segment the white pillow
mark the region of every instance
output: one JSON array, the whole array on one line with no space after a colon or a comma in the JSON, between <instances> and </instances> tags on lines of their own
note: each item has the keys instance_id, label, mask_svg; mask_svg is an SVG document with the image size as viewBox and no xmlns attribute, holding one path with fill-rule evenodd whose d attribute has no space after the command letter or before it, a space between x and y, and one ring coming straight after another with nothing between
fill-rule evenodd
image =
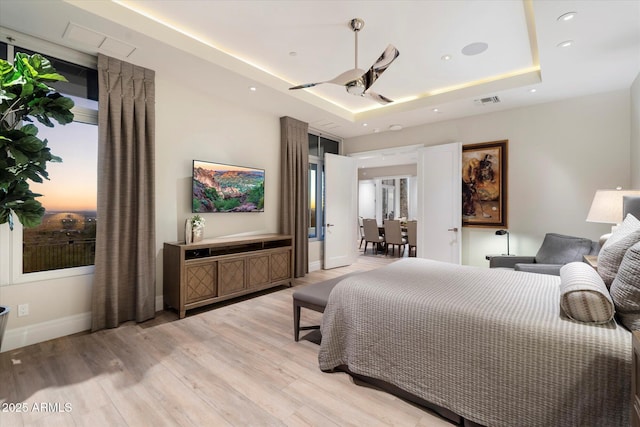
<instances>
[{"instance_id":1,"label":"white pillow","mask_svg":"<svg viewBox=\"0 0 640 427\"><path fill-rule=\"evenodd\" d=\"M627 250L636 243L640 241L640 221L632 215L628 214L624 221L612 234L602 247L598 255L598 272L608 287L610 287L618 271L618 269Z\"/></svg>"},{"instance_id":2,"label":"white pillow","mask_svg":"<svg viewBox=\"0 0 640 427\"><path fill-rule=\"evenodd\" d=\"M565 265L560 269L560 276L561 280L560 287L561 294L560 301L561 308L569 318L582 322L599 324L610 322L615 313L614 304L602 279L592 267L583 262L573 262Z\"/></svg>"},{"instance_id":3,"label":"white pillow","mask_svg":"<svg viewBox=\"0 0 640 427\"><path fill-rule=\"evenodd\" d=\"M640 330L640 241L628 249L620 265L618 272L611 286L610 293L621 321L627 328L633 331Z\"/></svg>"}]
</instances>

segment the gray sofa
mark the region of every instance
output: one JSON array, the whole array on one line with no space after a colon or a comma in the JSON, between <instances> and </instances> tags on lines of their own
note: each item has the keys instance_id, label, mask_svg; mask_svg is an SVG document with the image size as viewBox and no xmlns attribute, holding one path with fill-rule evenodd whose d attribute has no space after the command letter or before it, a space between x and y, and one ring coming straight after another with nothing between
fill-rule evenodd
<instances>
[{"instance_id":1,"label":"gray sofa","mask_svg":"<svg viewBox=\"0 0 640 427\"><path fill-rule=\"evenodd\" d=\"M600 249L599 243L586 238L569 236L553 233L549 233L545 235L543 243L535 256L493 256L490 260L490 268L505 268L542 274L559 275L560 268L565 264L576 261L583 261L583 255L597 255Z\"/></svg>"}]
</instances>

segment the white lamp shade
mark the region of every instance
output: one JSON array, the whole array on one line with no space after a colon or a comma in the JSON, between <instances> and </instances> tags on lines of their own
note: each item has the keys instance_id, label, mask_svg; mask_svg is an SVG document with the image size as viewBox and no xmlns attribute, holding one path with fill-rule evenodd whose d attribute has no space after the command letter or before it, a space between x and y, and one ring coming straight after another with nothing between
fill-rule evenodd
<instances>
[{"instance_id":1,"label":"white lamp shade","mask_svg":"<svg viewBox=\"0 0 640 427\"><path fill-rule=\"evenodd\" d=\"M590 222L618 224L623 221L623 196L640 196L640 190L597 190L587 217L587 221Z\"/></svg>"}]
</instances>

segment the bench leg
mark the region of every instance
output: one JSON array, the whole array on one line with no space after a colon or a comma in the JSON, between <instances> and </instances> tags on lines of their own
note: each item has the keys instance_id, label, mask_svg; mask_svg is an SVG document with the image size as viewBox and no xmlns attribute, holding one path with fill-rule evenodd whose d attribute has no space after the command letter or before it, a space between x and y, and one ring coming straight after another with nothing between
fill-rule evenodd
<instances>
[{"instance_id":1,"label":"bench leg","mask_svg":"<svg viewBox=\"0 0 640 427\"><path fill-rule=\"evenodd\" d=\"M294 338L297 343L299 340L300 322L300 318L301 308L294 299L293 303L294 321Z\"/></svg>"}]
</instances>

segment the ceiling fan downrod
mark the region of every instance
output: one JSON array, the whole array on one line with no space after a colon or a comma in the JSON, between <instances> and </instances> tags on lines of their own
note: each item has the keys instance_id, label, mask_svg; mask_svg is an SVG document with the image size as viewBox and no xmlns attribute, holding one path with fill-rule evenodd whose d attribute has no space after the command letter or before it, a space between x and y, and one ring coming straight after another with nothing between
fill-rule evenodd
<instances>
[{"instance_id":1,"label":"ceiling fan downrod","mask_svg":"<svg viewBox=\"0 0 640 427\"><path fill-rule=\"evenodd\" d=\"M364 26L364 22L362 19L358 18L354 18L349 22L350 27L355 34L355 63L354 68L357 69L358 67L358 33Z\"/></svg>"}]
</instances>

